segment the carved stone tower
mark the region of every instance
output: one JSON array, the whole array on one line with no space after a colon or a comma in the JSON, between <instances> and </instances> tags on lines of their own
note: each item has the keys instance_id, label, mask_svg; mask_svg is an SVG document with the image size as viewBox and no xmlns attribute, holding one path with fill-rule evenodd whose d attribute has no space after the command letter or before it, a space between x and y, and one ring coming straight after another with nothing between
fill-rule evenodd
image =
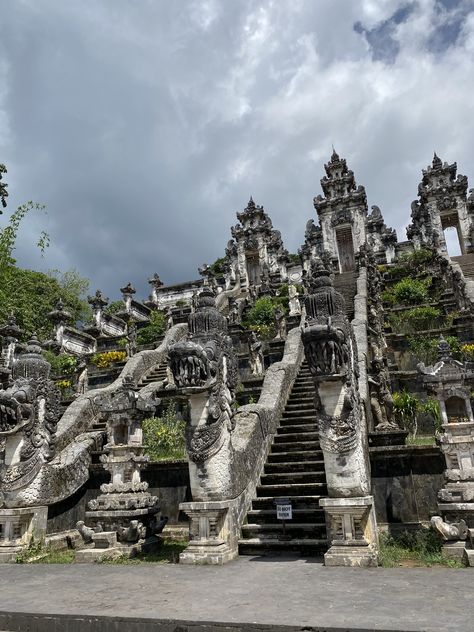
<instances>
[{"instance_id":1,"label":"carved stone tower","mask_svg":"<svg viewBox=\"0 0 474 632\"><path fill-rule=\"evenodd\" d=\"M365 188L356 184L353 172L347 168L346 160L339 157L334 150L330 160L325 166L326 175L321 180L321 184L325 198L320 195L314 198L314 206L319 218L322 234L323 249L329 252L338 261L340 273L355 270L355 255L366 239L367 202Z\"/></svg>"},{"instance_id":2,"label":"carved stone tower","mask_svg":"<svg viewBox=\"0 0 474 632\"><path fill-rule=\"evenodd\" d=\"M456 229L461 254L468 254L474 252L473 241L473 214L470 202L467 198L468 177L457 174L457 164L443 163L435 152L432 164L422 171L422 180L418 188L419 200L412 201L412 221L407 230L407 237L414 242L415 247L419 247L424 244L437 248L443 252L448 252L444 230L452 227Z\"/></svg>"}]
</instances>

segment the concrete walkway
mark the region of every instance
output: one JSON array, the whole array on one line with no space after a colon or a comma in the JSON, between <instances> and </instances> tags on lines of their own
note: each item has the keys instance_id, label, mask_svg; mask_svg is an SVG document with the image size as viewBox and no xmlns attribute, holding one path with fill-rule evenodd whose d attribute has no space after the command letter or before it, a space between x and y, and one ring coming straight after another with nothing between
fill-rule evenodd
<instances>
[{"instance_id":1,"label":"concrete walkway","mask_svg":"<svg viewBox=\"0 0 474 632\"><path fill-rule=\"evenodd\" d=\"M435 631L465 631L474 629L473 569L359 569L325 568L320 562L290 558L242 558L222 567L200 567L177 565L144 564L131 566L95 565L6 565L0 566L0 612L62 613L195 621L246 623L372 630Z\"/></svg>"}]
</instances>

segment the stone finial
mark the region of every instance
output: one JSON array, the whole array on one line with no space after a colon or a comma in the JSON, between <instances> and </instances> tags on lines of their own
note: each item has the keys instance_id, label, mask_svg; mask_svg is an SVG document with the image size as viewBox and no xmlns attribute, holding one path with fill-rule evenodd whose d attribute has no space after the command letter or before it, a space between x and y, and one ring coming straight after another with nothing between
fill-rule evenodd
<instances>
[{"instance_id":1,"label":"stone finial","mask_svg":"<svg viewBox=\"0 0 474 632\"><path fill-rule=\"evenodd\" d=\"M88 303L92 306L93 309L97 309L105 307L109 303L109 299L104 296L100 289L98 289L93 297L89 296L87 298Z\"/></svg>"},{"instance_id":2,"label":"stone finial","mask_svg":"<svg viewBox=\"0 0 474 632\"><path fill-rule=\"evenodd\" d=\"M125 295L130 295L130 296L136 293L136 290L131 283L132 282L128 282L128 284L120 289L120 292Z\"/></svg>"},{"instance_id":3,"label":"stone finial","mask_svg":"<svg viewBox=\"0 0 474 632\"><path fill-rule=\"evenodd\" d=\"M438 359L441 361L452 358L452 351L449 342L440 334L438 345Z\"/></svg>"},{"instance_id":4,"label":"stone finial","mask_svg":"<svg viewBox=\"0 0 474 632\"><path fill-rule=\"evenodd\" d=\"M61 323L70 322L73 318L71 314L66 310L62 299L61 298L57 301L55 309L48 313L47 318L54 323Z\"/></svg>"},{"instance_id":5,"label":"stone finial","mask_svg":"<svg viewBox=\"0 0 474 632\"><path fill-rule=\"evenodd\" d=\"M154 287L156 289L157 289L165 284L161 281L159 274L155 272L153 276L148 280L148 283Z\"/></svg>"},{"instance_id":6,"label":"stone finial","mask_svg":"<svg viewBox=\"0 0 474 632\"><path fill-rule=\"evenodd\" d=\"M12 310L9 316L6 324L0 327L0 334L6 338L11 338L17 340L20 338L23 333L21 329L17 324L15 315Z\"/></svg>"},{"instance_id":7,"label":"stone finial","mask_svg":"<svg viewBox=\"0 0 474 632\"><path fill-rule=\"evenodd\" d=\"M442 166L442 161L437 155L435 150L434 153L432 162L432 166L433 168L437 168Z\"/></svg>"},{"instance_id":8,"label":"stone finial","mask_svg":"<svg viewBox=\"0 0 474 632\"><path fill-rule=\"evenodd\" d=\"M13 366L12 373L14 379L21 377L26 378L39 379L39 380L48 378L51 366L49 362L43 357L41 345L37 337L36 333L33 333L31 339L28 341L26 349L20 356Z\"/></svg>"}]
</instances>

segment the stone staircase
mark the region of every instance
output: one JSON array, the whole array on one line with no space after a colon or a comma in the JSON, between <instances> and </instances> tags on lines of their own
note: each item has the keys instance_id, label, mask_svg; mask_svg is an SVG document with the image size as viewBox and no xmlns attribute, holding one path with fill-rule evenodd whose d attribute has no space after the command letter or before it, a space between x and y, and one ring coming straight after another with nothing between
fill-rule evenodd
<instances>
[{"instance_id":1,"label":"stone staircase","mask_svg":"<svg viewBox=\"0 0 474 632\"><path fill-rule=\"evenodd\" d=\"M465 277L467 278L474 279L474 254L467 254L465 255L451 257L451 260L456 263L459 264Z\"/></svg>"},{"instance_id":2,"label":"stone staircase","mask_svg":"<svg viewBox=\"0 0 474 632\"><path fill-rule=\"evenodd\" d=\"M334 288L342 294L345 300L346 308L346 314L350 322L354 317L354 298L357 292L357 272L353 271L340 273L335 275L333 280Z\"/></svg>"},{"instance_id":3,"label":"stone staircase","mask_svg":"<svg viewBox=\"0 0 474 632\"><path fill-rule=\"evenodd\" d=\"M161 381L165 380L166 376L167 368L167 362L165 361L160 364L147 373L139 382L136 388L138 390L152 383Z\"/></svg>"},{"instance_id":4,"label":"stone staircase","mask_svg":"<svg viewBox=\"0 0 474 632\"><path fill-rule=\"evenodd\" d=\"M314 407L314 388L307 365L303 363L295 381L257 488L257 497L253 499L251 509L247 515L247 523L242 526L242 537L239 541L239 553L246 555L265 554L278 552L296 551L304 555L319 555L327 550L326 528L324 518L324 511L319 508L319 499L327 495L323 455L320 449L316 411ZM276 519L276 508L274 502L275 498L290 498L293 510L293 520L286 522L286 534L292 538L288 540L281 539L283 532L282 523Z\"/></svg>"}]
</instances>

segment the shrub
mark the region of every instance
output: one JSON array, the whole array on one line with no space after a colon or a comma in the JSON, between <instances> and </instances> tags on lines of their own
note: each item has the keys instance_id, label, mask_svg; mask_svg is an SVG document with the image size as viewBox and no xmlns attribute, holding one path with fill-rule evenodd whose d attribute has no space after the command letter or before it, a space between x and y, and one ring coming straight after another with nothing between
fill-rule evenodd
<instances>
[{"instance_id":1,"label":"shrub","mask_svg":"<svg viewBox=\"0 0 474 632\"><path fill-rule=\"evenodd\" d=\"M407 560L418 562L419 565L430 566L434 564L457 568L462 567L461 563L443 556L441 551L442 545L441 539L433 529L423 528L414 532L410 532L406 531L395 535L385 534L380 534L379 562L382 567L392 567L399 566L402 561Z\"/></svg>"},{"instance_id":2,"label":"shrub","mask_svg":"<svg viewBox=\"0 0 474 632\"><path fill-rule=\"evenodd\" d=\"M211 265L210 263L209 268L214 275L218 276L223 274L226 261L226 257L224 257L216 259Z\"/></svg>"},{"instance_id":3,"label":"shrub","mask_svg":"<svg viewBox=\"0 0 474 632\"><path fill-rule=\"evenodd\" d=\"M188 302L184 299L178 299L175 304L178 307L186 307L188 304Z\"/></svg>"},{"instance_id":4,"label":"shrub","mask_svg":"<svg viewBox=\"0 0 474 632\"><path fill-rule=\"evenodd\" d=\"M460 350L463 358L466 360L470 361L474 361L474 344L465 344L460 347Z\"/></svg>"},{"instance_id":5,"label":"shrub","mask_svg":"<svg viewBox=\"0 0 474 632\"><path fill-rule=\"evenodd\" d=\"M414 436L416 436L417 430L417 416L420 409L420 402L417 397L405 390L393 393L393 411L397 420L401 426L410 432Z\"/></svg>"},{"instance_id":6,"label":"shrub","mask_svg":"<svg viewBox=\"0 0 474 632\"><path fill-rule=\"evenodd\" d=\"M438 351L439 339L436 337L416 336L418 337L409 337L408 342L409 350L418 362L422 362L427 365L435 363L438 358ZM454 336L445 336L446 341L449 343L454 358L459 358L461 354L461 348L459 339Z\"/></svg>"},{"instance_id":7,"label":"shrub","mask_svg":"<svg viewBox=\"0 0 474 632\"><path fill-rule=\"evenodd\" d=\"M404 278L395 284L392 290L393 295L396 303L403 305L409 305L422 303L427 301L428 297L428 289L429 281L422 281L410 278Z\"/></svg>"},{"instance_id":8,"label":"shrub","mask_svg":"<svg viewBox=\"0 0 474 632\"><path fill-rule=\"evenodd\" d=\"M44 351L43 354L45 358L51 365L51 371L53 375L62 375L67 376L72 375L75 373L77 366L77 358L71 354L63 353L57 355L50 351Z\"/></svg>"},{"instance_id":9,"label":"shrub","mask_svg":"<svg viewBox=\"0 0 474 632\"><path fill-rule=\"evenodd\" d=\"M170 401L162 416L147 418L142 423L145 451L152 461L157 461L169 459L179 459L186 458L185 443L185 421L177 414L174 402Z\"/></svg>"},{"instance_id":10,"label":"shrub","mask_svg":"<svg viewBox=\"0 0 474 632\"><path fill-rule=\"evenodd\" d=\"M71 380L59 380L56 382L56 386L62 391L65 391L71 388L72 384Z\"/></svg>"},{"instance_id":11,"label":"shrub","mask_svg":"<svg viewBox=\"0 0 474 632\"><path fill-rule=\"evenodd\" d=\"M125 360L127 355L125 351L106 351L108 352L97 353L91 358L91 362L99 368L106 368L115 363L121 362Z\"/></svg>"},{"instance_id":12,"label":"shrub","mask_svg":"<svg viewBox=\"0 0 474 632\"><path fill-rule=\"evenodd\" d=\"M289 253L288 256L289 261L291 265L301 265L301 258L299 254Z\"/></svg>"},{"instance_id":13,"label":"shrub","mask_svg":"<svg viewBox=\"0 0 474 632\"><path fill-rule=\"evenodd\" d=\"M278 308L282 308L286 313L288 302L288 297L281 296L279 297L270 297L266 296L256 300L256 301L248 313L244 326L256 332L263 340L270 340L276 335L275 318L275 313Z\"/></svg>"},{"instance_id":14,"label":"shrub","mask_svg":"<svg viewBox=\"0 0 474 632\"><path fill-rule=\"evenodd\" d=\"M149 324L139 330L137 334L137 342L141 345L146 345L154 342L165 333L167 321L165 314L160 311L153 311L150 316L150 320Z\"/></svg>"},{"instance_id":15,"label":"shrub","mask_svg":"<svg viewBox=\"0 0 474 632\"><path fill-rule=\"evenodd\" d=\"M421 248L409 253L404 253L400 258L399 262L403 265L410 270L417 270L421 269L424 270L428 264L432 263L434 256L434 252L428 249Z\"/></svg>"},{"instance_id":16,"label":"shrub","mask_svg":"<svg viewBox=\"0 0 474 632\"><path fill-rule=\"evenodd\" d=\"M420 412L424 413L428 415L432 418L434 427L437 435L441 430L442 421L441 416L441 411L439 401L436 399L428 399L420 404Z\"/></svg>"},{"instance_id":17,"label":"shrub","mask_svg":"<svg viewBox=\"0 0 474 632\"><path fill-rule=\"evenodd\" d=\"M115 315L120 312L124 311L125 308L123 300L115 300L117 301L113 301L107 305L104 309L104 313L111 315Z\"/></svg>"},{"instance_id":18,"label":"shrub","mask_svg":"<svg viewBox=\"0 0 474 632\"><path fill-rule=\"evenodd\" d=\"M428 307L417 307L403 312L390 314L388 319L394 333L413 333L419 331L425 331L439 328L445 325L445 319L441 314L440 310L436 308L427 306Z\"/></svg>"}]
</instances>

